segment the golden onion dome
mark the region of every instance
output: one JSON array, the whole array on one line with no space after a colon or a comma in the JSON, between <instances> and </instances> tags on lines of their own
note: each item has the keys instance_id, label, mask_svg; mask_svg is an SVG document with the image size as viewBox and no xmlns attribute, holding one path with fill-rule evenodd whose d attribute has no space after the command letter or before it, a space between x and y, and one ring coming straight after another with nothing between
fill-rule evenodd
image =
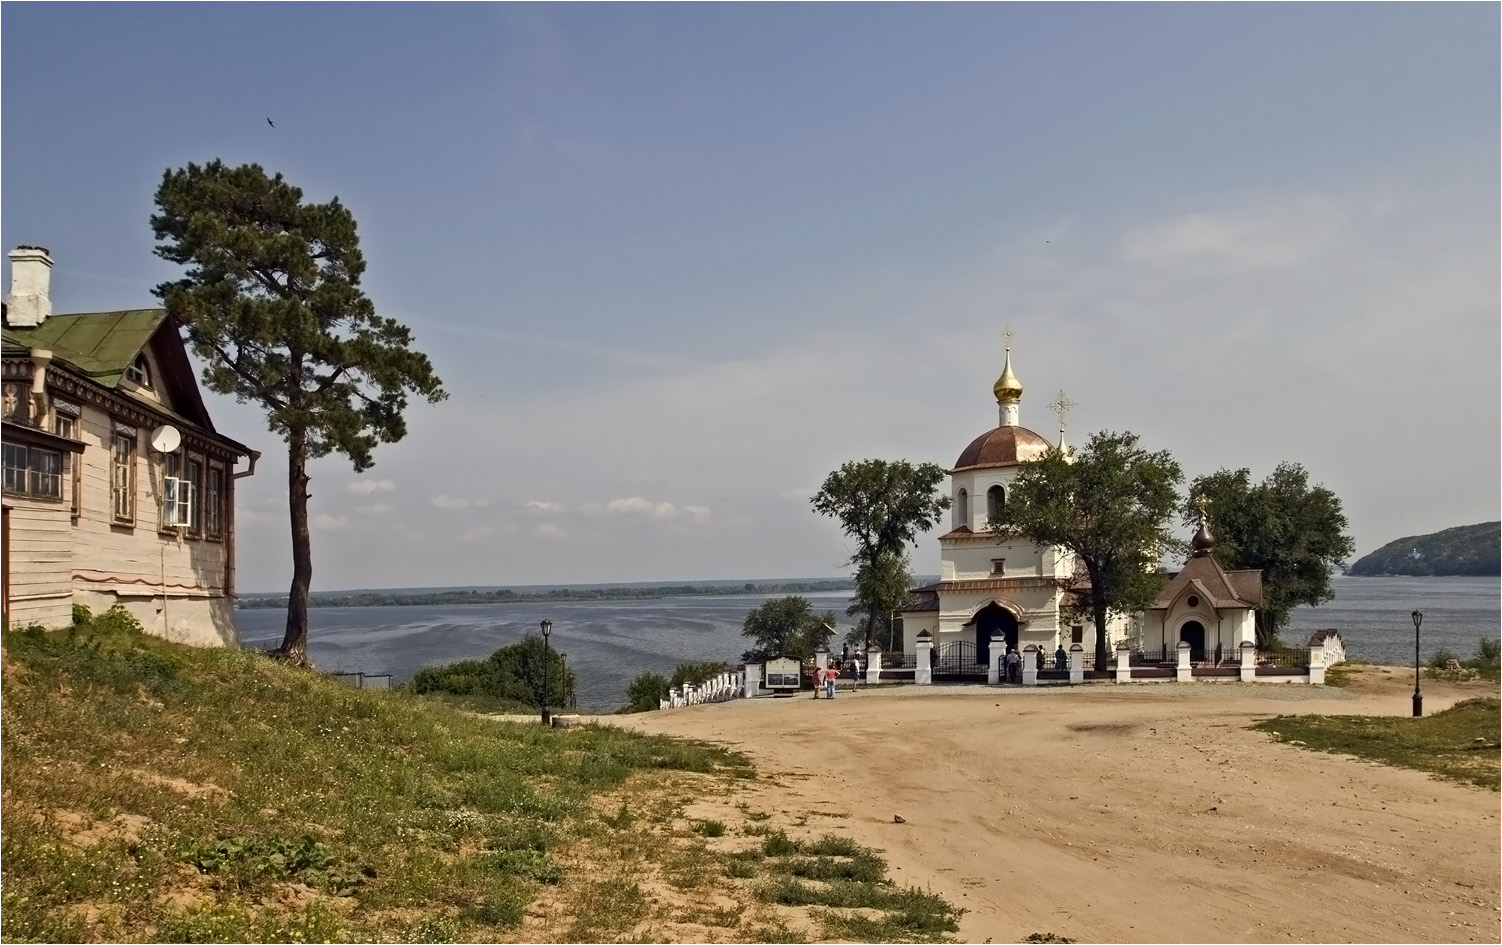
<instances>
[{"instance_id":1,"label":"golden onion dome","mask_svg":"<svg viewBox=\"0 0 1502 945\"><path fill-rule=\"evenodd\" d=\"M993 387L993 392L999 404L1012 404L1019 403L1023 392L1023 385L1013 372L1010 362L1010 349L1007 347L1003 372Z\"/></svg>"}]
</instances>

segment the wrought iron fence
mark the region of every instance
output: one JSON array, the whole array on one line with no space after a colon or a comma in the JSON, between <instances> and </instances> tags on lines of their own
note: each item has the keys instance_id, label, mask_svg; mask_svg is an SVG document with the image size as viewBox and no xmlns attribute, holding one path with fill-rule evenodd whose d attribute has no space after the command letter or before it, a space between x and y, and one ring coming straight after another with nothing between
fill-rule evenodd
<instances>
[{"instance_id":1,"label":"wrought iron fence","mask_svg":"<svg viewBox=\"0 0 1502 945\"><path fill-rule=\"evenodd\" d=\"M1305 648L1274 648L1259 650L1257 654L1257 665L1261 667L1284 668L1290 669L1305 668L1309 667L1310 657L1309 650Z\"/></svg>"},{"instance_id":2,"label":"wrought iron fence","mask_svg":"<svg viewBox=\"0 0 1502 945\"><path fill-rule=\"evenodd\" d=\"M917 655L913 653L891 653L882 655L880 669L915 669L917 665Z\"/></svg>"}]
</instances>

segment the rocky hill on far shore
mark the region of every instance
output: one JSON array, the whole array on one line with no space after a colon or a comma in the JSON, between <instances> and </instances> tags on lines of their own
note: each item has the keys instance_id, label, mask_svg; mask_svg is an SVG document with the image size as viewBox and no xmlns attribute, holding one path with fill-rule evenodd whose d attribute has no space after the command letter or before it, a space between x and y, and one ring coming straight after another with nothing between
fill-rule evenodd
<instances>
[{"instance_id":1,"label":"rocky hill on far shore","mask_svg":"<svg viewBox=\"0 0 1502 945\"><path fill-rule=\"evenodd\" d=\"M1502 569L1502 522L1486 522L1473 525L1454 527L1426 535L1400 538L1357 560L1346 572L1353 576L1498 576Z\"/></svg>"}]
</instances>

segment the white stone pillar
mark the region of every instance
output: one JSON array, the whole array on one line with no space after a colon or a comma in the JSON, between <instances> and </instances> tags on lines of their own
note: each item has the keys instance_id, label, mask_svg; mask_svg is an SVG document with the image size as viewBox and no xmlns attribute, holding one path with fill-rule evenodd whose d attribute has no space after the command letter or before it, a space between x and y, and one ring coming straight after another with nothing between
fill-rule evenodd
<instances>
[{"instance_id":1,"label":"white stone pillar","mask_svg":"<svg viewBox=\"0 0 1502 945\"><path fill-rule=\"evenodd\" d=\"M1255 682L1255 671L1257 655L1255 642L1248 640L1240 644L1240 656L1239 677L1242 682Z\"/></svg>"},{"instance_id":2,"label":"white stone pillar","mask_svg":"<svg viewBox=\"0 0 1502 945\"><path fill-rule=\"evenodd\" d=\"M932 685L932 636L925 630L919 633L915 643L915 668L914 679L916 685Z\"/></svg>"},{"instance_id":3,"label":"white stone pillar","mask_svg":"<svg viewBox=\"0 0 1502 945\"><path fill-rule=\"evenodd\" d=\"M1068 655L1069 677L1070 685L1081 685L1084 680L1084 650L1082 645L1078 643L1073 643L1070 648Z\"/></svg>"},{"instance_id":4,"label":"white stone pillar","mask_svg":"<svg viewBox=\"0 0 1502 945\"><path fill-rule=\"evenodd\" d=\"M749 698L761 695L763 673L762 664L747 664L743 670L744 688L744 697Z\"/></svg>"},{"instance_id":5,"label":"white stone pillar","mask_svg":"<svg viewBox=\"0 0 1502 945\"><path fill-rule=\"evenodd\" d=\"M1192 680L1192 670L1190 660L1191 646L1187 640L1181 640L1177 647L1177 656L1176 679L1180 682L1187 682Z\"/></svg>"},{"instance_id":6,"label":"white stone pillar","mask_svg":"<svg viewBox=\"0 0 1502 945\"><path fill-rule=\"evenodd\" d=\"M1322 641L1320 645L1309 647L1309 683L1315 685L1324 685L1326 665L1324 645Z\"/></svg>"},{"instance_id":7,"label":"white stone pillar","mask_svg":"<svg viewBox=\"0 0 1502 945\"><path fill-rule=\"evenodd\" d=\"M1117 683L1131 682L1131 670L1130 666L1131 652L1130 644L1124 640L1117 643L1115 651L1116 655L1115 678Z\"/></svg>"},{"instance_id":8,"label":"white stone pillar","mask_svg":"<svg viewBox=\"0 0 1502 945\"><path fill-rule=\"evenodd\" d=\"M987 674L988 685L1000 685L1005 679L1005 668L1006 642L1004 637L998 636L992 636L990 643L989 658Z\"/></svg>"},{"instance_id":9,"label":"white stone pillar","mask_svg":"<svg viewBox=\"0 0 1502 945\"><path fill-rule=\"evenodd\" d=\"M815 652L815 662L816 668L823 668L828 669L830 653L827 648L821 647Z\"/></svg>"},{"instance_id":10,"label":"white stone pillar","mask_svg":"<svg viewBox=\"0 0 1502 945\"><path fill-rule=\"evenodd\" d=\"M883 652L881 648L874 643L867 649L867 664L865 668L865 682L869 684L880 681L881 664Z\"/></svg>"},{"instance_id":11,"label":"white stone pillar","mask_svg":"<svg viewBox=\"0 0 1502 945\"><path fill-rule=\"evenodd\" d=\"M1021 677L1023 686L1036 686L1038 675L1038 647L1034 644L1028 644L1021 655Z\"/></svg>"}]
</instances>

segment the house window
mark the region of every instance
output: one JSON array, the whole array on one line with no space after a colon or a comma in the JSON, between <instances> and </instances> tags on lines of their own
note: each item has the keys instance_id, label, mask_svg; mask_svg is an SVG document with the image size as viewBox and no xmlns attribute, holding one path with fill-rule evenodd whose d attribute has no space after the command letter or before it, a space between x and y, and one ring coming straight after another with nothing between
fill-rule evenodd
<instances>
[{"instance_id":1,"label":"house window","mask_svg":"<svg viewBox=\"0 0 1502 945\"><path fill-rule=\"evenodd\" d=\"M135 478L136 436L134 432L116 431L112 446L112 475L111 486L113 520L122 524L133 524L135 516Z\"/></svg>"},{"instance_id":2,"label":"house window","mask_svg":"<svg viewBox=\"0 0 1502 945\"><path fill-rule=\"evenodd\" d=\"M71 518L76 521L81 515L81 465L79 458L69 452L63 454L62 463L64 481L69 491ZM53 432L59 436L73 440L79 439L79 409L76 405L60 401L54 401L54 411Z\"/></svg>"},{"instance_id":3,"label":"house window","mask_svg":"<svg viewBox=\"0 0 1502 945\"><path fill-rule=\"evenodd\" d=\"M6 493L56 499L61 498L62 471L63 455L61 451L6 442L3 446L3 485Z\"/></svg>"},{"instance_id":4,"label":"house window","mask_svg":"<svg viewBox=\"0 0 1502 945\"><path fill-rule=\"evenodd\" d=\"M1005 500L1004 488L1000 485L994 485L987 490L987 506L988 516L993 519L1000 516L1004 508Z\"/></svg>"},{"instance_id":5,"label":"house window","mask_svg":"<svg viewBox=\"0 0 1502 945\"><path fill-rule=\"evenodd\" d=\"M999 559L991 559L991 573L994 575L1005 575L1005 559L997 558Z\"/></svg>"},{"instance_id":6,"label":"house window","mask_svg":"<svg viewBox=\"0 0 1502 945\"><path fill-rule=\"evenodd\" d=\"M1084 629L1082 625L1076 625L1071 627L1071 642L1074 644L1083 644L1083 639Z\"/></svg>"},{"instance_id":7,"label":"house window","mask_svg":"<svg viewBox=\"0 0 1502 945\"><path fill-rule=\"evenodd\" d=\"M186 499L188 507L188 522L190 534L194 536L201 536L203 527L202 520L202 494L204 479L204 462L201 456L189 456L186 468L187 473L188 493Z\"/></svg>"},{"instance_id":8,"label":"house window","mask_svg":"<svg viewBox=\"0 0 1502 945\"><path fill-rule=\"evenodd\" d=\"M126 379L142 387L152 387L149 369L144 354L138 356L126 370L124 375Z\"/></svg>"},{"instance_id":9,"label":"house window","mask_svg":"<svg viewBox=\"0 0 1502 945\"><path fill-rule=\"evenodd\" d=\"M222 465L211 463L208 468L202 506L204 534L211 539L220 539L223 535L224 521L223 512L226 470Z\"/></svg>"}]
</instances>

